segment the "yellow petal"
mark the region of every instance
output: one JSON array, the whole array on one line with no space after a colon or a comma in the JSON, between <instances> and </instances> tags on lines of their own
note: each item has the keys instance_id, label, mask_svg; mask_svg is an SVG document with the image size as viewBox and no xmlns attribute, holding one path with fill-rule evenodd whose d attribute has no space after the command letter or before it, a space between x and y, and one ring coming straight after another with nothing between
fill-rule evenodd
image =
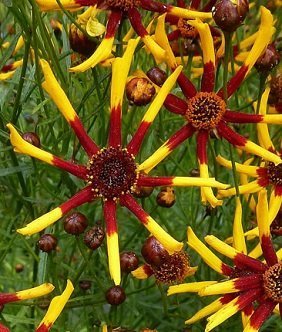
<instances>
[{"instance_id":1,"label":"yellow petal","mask_svg":"<svg viewBox=\"0 0 282 332\"><path fill-rule=\"evenodd\" d=\"M103 40L95 51L94 54L85 61L77 66L73 67L69 69L71 72L83 72L95 66L99 63L105 60L110 57L112 50L114 39L114 37L109 37L111 38L107 38L103 39Z\"/></svg>"},{"instance_id":2,"label":"yellow petal","mask_svg":"<svg viewBox=\"0 0 282 332\"><path fill-rule=\"evenodd\" d=\"M53 298L50 304L46 314L45 316L40 323L38 329L43 325L44 326L48 327L52 326L62 311L64 307L69 299L74 289L74 288L70 280L67 280L67 284L65 289L62 294Z\"/></svg>"},{"instance_id":3,"label":"yellow petal","mask_svg":"<svg viewBox=\"0 0 282 332\"><path fill-rule=\"evenodd\" d=\"M16 292L16 295L20 300L24 300L31 299L43 296L48 294L54 290L52 289L56 288L51 284L50 283L46 283L39 286L29 289Z\"/></svg>"},{"instance_id":4,"label":"yellow petal","mask_svg":"<svg viewBox=\"0 0 282 332\"><path fill-rule=\"evenodd\" d=\"M193 292L191 293L196 293L198 292L205 287L217 283L216 281L205 281L201 282L195 282L187 283L176 285L170 286L168 289L167 295L169 296L175 294Z\"/></svg>"},{"instance_id":5,"label":"yellow petal","mask_svg":"<svg viewBox=\"0 0 282 332\"><path fill-rule=\"evenodd\" d=\"M121 281L120 262L119 247L118 234L116 233L112 233L111 235L107 235L107 246L109 265L109 269L111 277L116 285L119 285Z\"/></svg>"},{"instance_id":6,"label":"yellow petal","mask_svg":"<svg viewBox=\"0 0 282 332\"><path fill-rule=\"evenodd\" d=\"M28 224L24 227L20 229L17 229L17 232L23 235L31 235L39 232L56 222L56 221L62 217L62 212L61 208L58 207L53 210L41 216Z\"/></svg>"},{"instance_id":7,"label":"yellow petal","mask_svg":"<svg viewBox=\"0 0 282 332\"><path fill-rule=\"evenodd\" d=\"M247 250L245 240L244 233L242 225L242 208L241 203L239 198L236 198L236 205L235 216L233 226L233 247L240 252L247 254Z\"/></svg>"}]
</instances>

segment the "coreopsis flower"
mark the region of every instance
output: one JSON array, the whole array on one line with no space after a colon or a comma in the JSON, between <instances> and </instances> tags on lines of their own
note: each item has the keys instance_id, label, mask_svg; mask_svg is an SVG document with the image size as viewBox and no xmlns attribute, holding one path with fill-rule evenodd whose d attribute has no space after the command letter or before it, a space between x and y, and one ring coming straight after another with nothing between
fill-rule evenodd
<instances>
[{"instance_id":1,"label":"coreopsis flower","mask_svg":"<svg viewBox=\"0 0 282 332\"><path fill-rule=\"evenodd\" d=\"M15 292L13 293L0 293L0 305L2 306L8 303L10 303L20 301L37 298L38 297L44 296L48 294L53 291L54 287L51 283L46 283L39 286L24 290ZM0 323L0 331L7 332L9 332L9 329Z\"/></svg>"},{"instance_id":2,"label":"coreopsis flower","mask_svg":"<svg viewBox=\"0 0 282 332\"><path fill-rule=\"evenodd\" d=\"M280 163L280 157L240 135L231 128L227 123L282 123L282 116L246 114L228 109L227 103L224 98L225 92L222 87L219 91L215 91L215 57L213 41L208 24L204 23L199 20L192 20L188 22L198 30L202 46L204 64L200 90L198 91L192 82L181 72L177 79L185 99L180 98L170 93L164 103L165 107L173 113L183 116L187 123L167 140L159 149L144 162L140 166L141 170L147 173L158 163L169 154L186 139L196 134L197 138L197 155L199 164L200 174L202 178L209 178L208 165L207 146L209 139L209 133L214 132L216 136L226 140L234 146L240 149L264 158L266 160L275 164ZM227 98L235 92L254 65L257 59L267 46L275 29L273 27L273 18L269 10L261 6L261 23L254 43L247 57L240 68L227 84L226 91ZM167 62L172 69L176 68L177 64L165 33L164 25L165 17L161 16L158 20L155 34L155 38L159 43L167 52ZM201 189L203 203L207 201L214 207L223 203L214 196L211 188L204 188Z\"/></svg>"},{"instance_id":3,"label":"coreopsis flower","mask_svg":"<svg viewBox=\"0 0 282 332\"><path fill-rule=\"evenodd\" d=\"M132 195L136 187L151 187L168 185L173 186L215 186L223 189L227 186L212 179L207 179L183 177L155 177L142 174L135 160L145 135L162 105L165 98L174 84L182 68L177 68L173 74L167 79L147 111L139 127L126 147L122 147L121 121L123 96L128 72L133 54L139 39L131 40L122 58L117 58L113 61L110 112L109 138L107 147L100 148L88 135L66 95L60 86L46 61L41 59L41 64L45 80L43 87L53 100L73 130L88 156L88 161L86 165L80 165L73 162L69 162L40 149L23 140L11 123L7 125L10 131L10 140L16 152L27 154L64 170L70 173L86 182L86 186L67 201L58 207L33 221L17 231L24 235L30 235L39 232L55 222L71 210L85 203L101 198L103 202L104 217L106 225L106 232L110 274L116 285L120 283L120 263L116 211L118 204L125 207L135 215L141 222L164 246L169 252L178 251L182 248L182 244L174 239L159 226L154 219L147 214L135 200Z\"/></svg>"},{"instance_id":4,"label":"coreopsis flower","mask_svg":"<svg viewBox=\"0 0 282 332\"><path fill-rule=\"evenodd\" d=\"M244 332L258 331L262 325L269 317L277 305L281 306L282 301L281 284L282 271L281 250L276 253L272 244L269 225L268 215L267 192L264 190L259 193L259 203L257 206L257 215L261 248L265 259L265 262L247 255L246 246L244 239L241 221L241 206L237 198L237 204L233 230L233 236L234 240L233 247L220 240L212 235L206 236L205 241L214 249L221 254L233 260L234 266L230 266L217 257L204 243L200 241L190 227L188 230L188 243L193 249L199 253L207 265L217 272L228 278L228 280L217 282L201 288L201 283L184 284L170 287L168 291L168 295L198 290L200 296L217 295L221 294L221 297L202 309L185 323L190 324L204 317L209 316L207 325L205 331L210 331L236 313L241 311L243 318Z\"/></svg>"},{"instance_id":5,"label":"coreopsis flower","mask_svg":"<svg viewBox=\"0 0 282 332\"><path fill-rule=\"evenodd\" d=\"M54 323L57 319L70 297L74 289L72 284L70 280L67 280L67 284L65 289L62 294L57 296L52 299L46 314L40 323L36 330L36 332L48 332L51 328Z\"/></svg>"},{"instance_id":6,"label":"coreopsis flower","mask_svg":"<svg viewBox=\"0 0 282 332\"><path fill-rule=\"evenodd\" d=\"M9 60L10 63L5 64L0 70L0 81L4 81L12 77L15 73L17 69L17 68L21 67L23 63L23 59L17 60L15 61L12 59ZM12 56L15 56L19 50L23 47L24 43L24 40L22 36L20 36L17 42L13 51ZM9 44L11 43L7 42L1 47L7 48L11 45Z\"/></svg>"},{"instance_id":7,"label":"coreopsis flower","mask_svg":"<svg viewBox=\"0 0 282 332\"><path fill-rule=\"evenodd\" d=\"M147 239L142 248L141 252L144 259L146 263L131 272L134 277L138 279L145 279L151 276L154 276L157 282L167 284L178 283L182 282L186 277L194 275L197 269L197 267L190 266L190 260L188 256L184 251L180 251L169 254L167 250L155 239L156 238L152 236Z\"/></svg>"},{"instance_id":8,"label":"coreopsis flower","mask_svg":"<svg viewBox=\"0 0 282 332\"><path fill-rule=\"evenodd\" d=\"M259 192L265 188L270 188L271 194L269 205L270 205L270 222L272 222L276 216L282 204L282 164L281 153L275 149L269 134L267 123L258 123L257 127L259 143L263 148L273 152L277 155L278 159L277 163L269 161L264 162L259 166L251 165L248 161L248 165L235 162L236 172L255 178L257 179L238 186L239 193L247 195ZM266 114L267 110L267 102L270 90L268 87L262 96L259 112L260 113L255 116L260 117L270 116ZM226 190L219 190L219 197L227 197L236 194L236 188L231 188ZM217 161L222 165L230 169L232 168L232 162L220 156L217 156ZM251 231L258 234L257 229ZM273 116L279 117L282 115L274 115Z\"/></svg>"},{"instance_id":9,"label":"coreopsis flower","mask_svg":"<svg viewBox=\"0 0 282 332\"><path fill-rule=\"evenodd\" d=\"M138 8L146 10L147 11L159 13L169 13L176 16L186 18L193 18L197 17L202 18L211 18L211 13L204 13L177 7L171 5L167 5L161 2L148 0L66 0L62 0L61 5L66 9L74 9L86 6L97 6L98 9L109 10L110 14L107 23L105 35L103 40L97 49L91 57L81 64L70 69L72 71L84 71L107 59L111 54L115 35L118 28L124 18L128 18L134 30L141 38L144 43L150 50L153 55L157 58L165 58L165 52L154 40L149 34L144 26L143 26L141 13ZM56 0L36 0L41 10L45 11L56 10L60 10L60 6Z\"/></svg>"}]
</instances>

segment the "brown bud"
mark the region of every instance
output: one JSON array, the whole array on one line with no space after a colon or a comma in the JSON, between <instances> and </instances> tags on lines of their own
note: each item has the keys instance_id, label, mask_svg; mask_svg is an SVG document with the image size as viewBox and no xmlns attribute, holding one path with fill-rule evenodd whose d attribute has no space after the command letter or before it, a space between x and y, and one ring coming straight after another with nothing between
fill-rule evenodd
<instances>
[{"instance_id":1,"label":"brown bud","mask_svg":"<svg viewBox=\"0 0 282 332\"><path fill-rule=\"evenodd\" d=\"M138 106L146 105L147 104L151 101L156 92L154 87L150 81L146 78L140 78L136 77L127 82L126 87L126 94L129 101Z\"/></svg>"},{"instance_id":2,"label":"brown bud","mask_svg":"<svg viewBox=\"0 0 282 332\"><path fill-rule=\"evenodd\" d=\"M50 234L45 234L41 236L37 243L38 246L40 250L41 250L48 253L56 249L57 243L57 239L54 235Z\"/></svg>"},{"instance_id":3,"label":"brown bud","mask_svg":"<svg viewBox=\"0 0 282 332\"><path fill-rule=\"evenodd\" d=\"M23 271L24 269L24 265L20 263L19 263L15 265L15 269L16 273L19 273Z\"/></svg>"},{"instance_id":4,"label":"brown bud","mask_svg":"<svg viewBox=\"0 0 282 332\"><path fill-rule=\"evenodd\" d=\"M65 218L64 223L64 230L68 233L74 235L78 235L84 232L88 224L87 219L83 214L78 212L74 212Z\"/></svg>"},{"instance_id":5,"label":"brown bud","mask_svg":"<svg viewBox=\"0 0 282 332\"><path fill-rule=\"evenodd\" d=\"M264 53L260 56L256 62L255 67L256 68L258 72L267 73L272 70L275 66L277 66L280 60L280 55L273 44L269 44L266 49Z\"/></svg>"},{"instance_id":6,"label":"brown bud","mask_svg":"<svg viewBox=\"0 0 282 332\"><path fill-rule=\"evenodd\" d=\"M87 231L84 236L84 242L90 249L94 250L101 246L105 236L105 233L103 228L101 224L101 222L97 222L96 225Z\"/></svg>"},{"instance_id":7,"label":"brown bud","mask_svg":"<svg viewBox=\"0 0 282 332\"><path fill-rule=\"evenodd\" d=\"M270 231L272 235L281 236L282 234L282 207L281 207L273 221L270 227Z\"/></svg>"},{"instance_id":8,"label":"brown bud","mask_svg":"<svg viewBox=\"0 0 282 332\"><path fill-rule=\"evenodd\" d=\"M236 5L234 1L228 0L219 0L212 9L213 18L215 22L223 31L228 32L232 32L236 30L240 26L244 20L249 10L249 2L246 0L238 0Z\"/></svg>"},{"instance_id":9,"label":"brown bud","mask_svg":"<svg viewBox=\"0 0 282 332\"><path fill-rule=\"evenodd\" d=\"M199 177L200 176L200 172L199 169L195 168L191 170L189 174L190 176L195 177Z\"/></svg>"},{"instance_id":10,"label":"brown bud","mask_svg":"<svg viewBox=\"0 0 282 332\"><path fill-rule=\"evenodd\" d=\"M160 266L163 262L167 260L169 256L169 254L167 251L159 241L153 236L152 236L147 239L142 247L141 252L142 255L144 259L149 265L156 266Z\"/></svg>"},{"instance_id":11,"label":"brown bud","mask_svg":"<svg viewBox=\"0 0 282 332\"><path fill-rule=\"evenodd\" d=\"M80 289L85 291L91 288L91 286L92 282L89 280L81 280L80 279L79 284Z\"/></svg>"},{"instance_id":12,"label":"brown bud","mask_svg":"<svg viewBox=\"0 0 282 332\"><path fill-rule=\"evenodd\" d=\"M40 148L41 144L40 145L40 140L37 134L33 132L27 132L23 134L22 137L24 140L33 145L36 147Z\"/></svg>"},{"instance_id":13,"label":"brown bud","mask_svg":"<svg viewBox=\"0 0 282 332\"><path fill-rule=\"evenodd\" d=\"M275 104L282 105L282 74L277 75L279 76L272 77L270 84L270 92L268 100L269 105L270 104Z\"/></svg>"},{"instance_id":14,"label":"brown bud","mask_svg":"<svg viewBox=\"0 0 282 332\"><path fill-rule=\"evenodd\" d=\"M164 207L168 208L172 207L175 203L175 193L173 188L168 186L166 187L162 187L161 190L157 196L156 200L158 205Z\"/></svg>"},{"instance_id":15,"label":"brown bud","mask_svg":"<svg viewBox=\"0 0 282 332\"><path fill-rule=\"evenodd\" d=\"M154 189L153 187L135 186L134 188L133 195L138 198L142 198L149 197L153 191Z\"/></svg>"},{"instance_id":16,"label":"brown bud","mask_svg":"<svg viewBox=\"0 0 282 332\"><path fill-rule=\"evenodd\" d=\"M139 262L139 260L137 256L134 252L130 251L128 251L120 254L120 261L121 271L125 273L129 273L134 270L137 269Z\"/></svg>"},{"instance_id":17,"label":"brown bud","mask_svg":"<svg viewBox=\"0 0 282 332\"><path fill-rule=\"evenodd\" d=\"M99 44L95 41L90 39L81 31L73 24L72 23L70 27L69 36L70 46L72 50L78 53L87 57L88 57L93 54Z\"/></svg>"},{"instance_id":18,"label":"brown bud","mask_svg":"<svg viewBox=\"0 0 282 332\"><path fill-rule=\"evenodd\" d=\"M146 73L150 80L154 83L159 86L162 86L166 80L167 79L167 75L164 71L157 67L153 67Z\"/></svg>"},{"instance_id":19,"label":"brown bud","mask_svg":"<svg viewBox=\"0 0 282 332\"><path fill-rule=\"evenodd\" d=\"M124 302L126 298L126 295L122 287L118 286L114 286L110 288L107 291L105 295L106 299L107 302L112 305L118 305Z\"/></svg>"}]
</instances>

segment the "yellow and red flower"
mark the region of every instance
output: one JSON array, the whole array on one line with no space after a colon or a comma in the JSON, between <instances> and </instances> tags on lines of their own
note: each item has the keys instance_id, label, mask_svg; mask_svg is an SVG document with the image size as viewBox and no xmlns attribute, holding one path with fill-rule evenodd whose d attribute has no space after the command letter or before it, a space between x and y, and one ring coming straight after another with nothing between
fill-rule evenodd
<instances>
[{"instance_id":1,"label":"yellow and red flower","mask_svg":"<svg viewBox=\"0 0 282 332\"><path fill-rule=\"evenodd\" d=\"M194 134L197 134L197 155L199 164L200 174L202 178L209 178L208 165L207 147L210 132L215 132L216 136L224 139L241 150L249 152L261 157L275 164L280 163L280 157L274 153L265 149L242 136L234 131L227 123L282 123L282 117L275 115L247 114L228 109L226 101L224 99L224 89L215 92L215 67L216 69L214 47L212 37L208 24L204 23L199 20L190 20L189 24L193 26L198 30L202 46L204 65L200 91L198 91L192 82L181 72L177 80L186 100L180 98L173 94L169 94L164 103L165 107L171 112L183 116L187 123L173 135L152 155L144 162L140 165L140 169L147 173L158 163L169 154L184 141ZM250 71L254 65L257 59L264 50L268 44L274 31L273 22L273 18L269 10L261 6L261 22L260 27L256 36L256 40L242 66L227 84L227 97L230 97L237 89ZM166 61L172 70L177 67L177 62L170 47L164 28L165 17L161 15L158 19L155 35L155 38L159 43L167 52L167 57ZM223 203L214 196L211 188L201 188L202 200L204 202L208 201L213 207Z\"/></svg>"},{"instance_id":2,"label":"yellow and red flower","mask_svg":"<svg viewBox=\"0 0 282 332\"><path fill-rule=\"evenodd\" d=\"M132 196L135 187L175 186L214 186L223 189L227 186L211 178L207 179L171 176L167 177L149 176L140 172L140 168L135 161L135 157L149 128L160 109L164 100L175 82L182 68L177 68L172 75L168 78L151 104L144 116L139 127L126 147L122 147L121 124L122 104L126 81L133 54L139 39L129 41L128 46L122 58L116 58L113 63L110 109L109 139L107 147L101 148L89 137L79 118L67 97L57 81L49 65L45 60L40 60L45 79L43 87L53 100L71 127L88 156L88 162L86 166L66 161L48 152L42 150L25 141L11 124L7 125L10 131L10 139L15 151L21 153L29 155L64 170L85 181L86 186L67 201L51 211L33 221L17 231L24 235L30 235L39 232L55 222L72 209L87 202L102 198L104 215L106 225L107 241L110 273L116 285L120 283L120 263L116 211L118 203L131 211L141 222L164 246L169 252L178 251L182 248L182 244L174 239L159 226L154 219L145 212Z\"/></svg>"},{"instance_id":3,"label":"yellow and red flower","mask_svg":"<svg viewBox=\"0 0 282 332\"><path fill-rule=\"evenodd\" d=\"M233 266L224 263L203 243L195 235L191 228L188 228L188 245L198 252L208 266L217 272L228 278L230 280L217 282L200 288L201 283L195 283L196 288L199 292L199 296L215 295L222 294L221 297L202 309L185 323L190 324L204 317L209 316L207 325L205 331L210 331L230 317L238 312L243 313L243 319L244 331L258 331L261 326L271 314L276 306L279 305L281 310L282 297L281 288L282 265L281 256L281 250L276 253L273 247L271 239L268 217L267 193L263 189L259 194L259 201L257 207L257 215L260 243L265 262L259 260L248 255L245 242L241 220L242 209L238 197L233 229L234 248L212 235L205 236L205 241L214 249L221 254L229 258L233 261ZM187 284L171 286L168 291L168 295L190 291L193 285Z\"/></svg>"},{"instance_id":4,"label":"yellow and red flower","mask_svg":"<svg viewBox=\"0 0 282 332\"><path fill-rule=\"evenodd\" d=\"M115 34L123 19L128 18L134 30L141 38L144 43L150 50L153 55L157 58L165 58L165 52L154 40L147 31L142 22L142 17L139 8L155 13L169 13L176 16L186 18L193 18L197 17L202 18L211 18L211 13L199 12L192 10L185 9L165 4L161 2L148 0L74 0L64 0L60 2L64 8L69 10L78 9L85 6L97 6L98 9L108 10L110 12L107 24L105 35L103 40L97 49L91 57L81 64L70 69L72 71L84 71L107 59L111 55ZM56 0L36 0L41 10L45 11L56 10L60 10L60 6Z\"/></svg>"}]
</instances>

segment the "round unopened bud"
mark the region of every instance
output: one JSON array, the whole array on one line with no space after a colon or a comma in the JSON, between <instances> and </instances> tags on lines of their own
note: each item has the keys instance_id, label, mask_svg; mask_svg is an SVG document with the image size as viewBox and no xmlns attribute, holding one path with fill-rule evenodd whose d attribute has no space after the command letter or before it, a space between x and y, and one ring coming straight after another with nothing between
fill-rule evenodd
<instances>
[{"instance_id":1,"label":"round unopened bud","mask_svg":"<svg viewBox=\"0 0 282 332\"><path fill-rule=\"evenodd\" d=\"M27 132L23 134L22 137L24 140L33 145L36 147L40 148L41 145L40 140L37 134L33 132Z\"/></svg>"},{"instance_id":2,"label":"round unopened bud","mask_svg":"<svg viewBox=\"0 0 282 332\"><path fill-rule=\"evenodd\" d=\"M137 269L139 262L139 260L137 256L134 252L130 251L128 251L120 254L120 261L121 271L125 273L129 273L134 270Z\"/></svg>"},{"instance_id":3,"label":"round unopened bud","mask_svg":"<svg viewBox=\"0 0 282 332\"><path fill-rule=\"evenodd\" d=\"M74 212L67 216L64 221L64 230L68 233L74 235L78 235L84 232L88 224L87 219L83 214L78 212Z\"/></svg>"},{"instance_id":4,"label":"round unopened bud","mask_svg":"<svg viewBox=\"0 0 282 332\"><path fill-rule=\"evenodd\" d=\"M168 186L166 187L162 187L160 192L158 194L156 200L158 205L164 207L168 208L172 207L175 203L175 193L173 188Z\"/></svg>"},{"instance_id":5,"label":"round unopened bud","mask_svg":"<svg viewBox=\"0 0 282 332\"><path fill-rule=\"evenodd\" d=\"M69 34L69 40L71 49L76 52L87 57L88 57L93 54L99 44L95 41L90 39L81 31L73 24L71 24Z\"/></svg>"},{"instance_id":6,"label":"round unopened bud","mask_svg":"<svg viewBox=\"0 0 282 332\"><path fill-rule=\"evenodd\" d=\"M167 75L164 71L157 67L153 67L146 73L150 80L154 83L159 86L162 86L166 80L167 79Z\"/></svg>"},{"instance_id":7,"label":"round unopened bud","mask_svg":"<svg viewBox=\"0 0 282 332\"><path fill-rule=\"evenodd\" d=\"M136 77L127 82L126 87L126 95L129 101L138 106L140 106L148 104L152 99L156 92L154 87L152 83L146 78L140 78Z\"/></svg>"},{"instance_id":8,"label":"round unopened bud","mask_svg":"<svg viewBox=\"0 0 282 332\"><path fill-rule=\"evenodd\" d=\"M109 288L106 293L105 295L106 299L107 302L112 305L118 305L124 302L126 298L126 295L122 287L120 286L114 286L110 288Z\"/></svg>"},{"instance_id":9,"label":"round unopened bud","mask_svg":"<svg viewBox=\"0 0 282 332\"><path fill-rule=\"evenodd\" d=\"M101 222L97 222L96 225L87 231L84 236L84 242L90 249L94 250L101 246L105 236L105 233L103 228L101 224Z\"/></svg>"},{"instance_id":10,"label":"round unopened bud","mask_svg":"<svg viewBox=\"0 0 282 332\"><path fill-rule=\"evenodd\" d=\"M256 68L258 72L267 73L273 69L273 68L279 64L280 59L280 55L273 44L269 44L266 49L264 53L259 57L255 64L255 68Z\"/></svg>"},{"instance_id":11,"label":"round unopened bud","mask_svg":"<svg viewBox=\"0 0 282 332\"><path fill-rule=\"evenodd\" d=\"M20 263L19 263L15 265L15 269L16 273L19 273L23 271L24 269L24 265Z\"/></svg>"},{"instance_id":12,"label":"round unopened bud","mask_svg":"<svg viewBox=\"0 0 282 332\"><path fill-rule=\"evenodd\" d=\"M92 282L89 280L81 280L80 279L79 284L80 289L85 291L91 288L91 286Z\"/></svg>"},{"instance_id":13,"label":"round unopened bud","mask_svg":"<svg viewBox=\"0 0 282 332\"><path fill-rule=\"evenodd\" d=\"M152 236L147 239L142 247L141 252L142 255L145 261L150 265L155 266L159 266L165 262L168 259L169 255L168 251L164 248L162 244L153 236Z\"/></svg>"},{"instance_id":14,"label":"round unopened bud","mask_svg":"<svg viewBox=\"0 0 282 332\"><path fill-rule=\"evenodd\" d=\"M37 243L38 246L41 251L49 253L50 252L53 250L55 250L57 245L57 239L54 235L50 234L45 234L41 236Z\"/></svg>"},{"instance_id":15,"label":"round unopened bud","mask_svg":"<svg viewBox=\"0 0 282 332\"><path fill-rule=\"evenodd\" d=\"M199 169L195 168L191 170L189 174L190 176L195 177L199 177L200 176L200 172Z\"/></svg>"},{"instance_id":16,"label":"round unopened bud","mask_svg":"<svg viewBox=\"0 0 282 332\"><path fill-rule=\"evenodd\" d=\"M240 26L244 20L249 10L249 2L246 0L239 0L235 5L234 1L228 0L219 0L212 9L213 18L215 22L223 31L228 32L232 32L236 30Z\"/></svg>"}]
</instances>

